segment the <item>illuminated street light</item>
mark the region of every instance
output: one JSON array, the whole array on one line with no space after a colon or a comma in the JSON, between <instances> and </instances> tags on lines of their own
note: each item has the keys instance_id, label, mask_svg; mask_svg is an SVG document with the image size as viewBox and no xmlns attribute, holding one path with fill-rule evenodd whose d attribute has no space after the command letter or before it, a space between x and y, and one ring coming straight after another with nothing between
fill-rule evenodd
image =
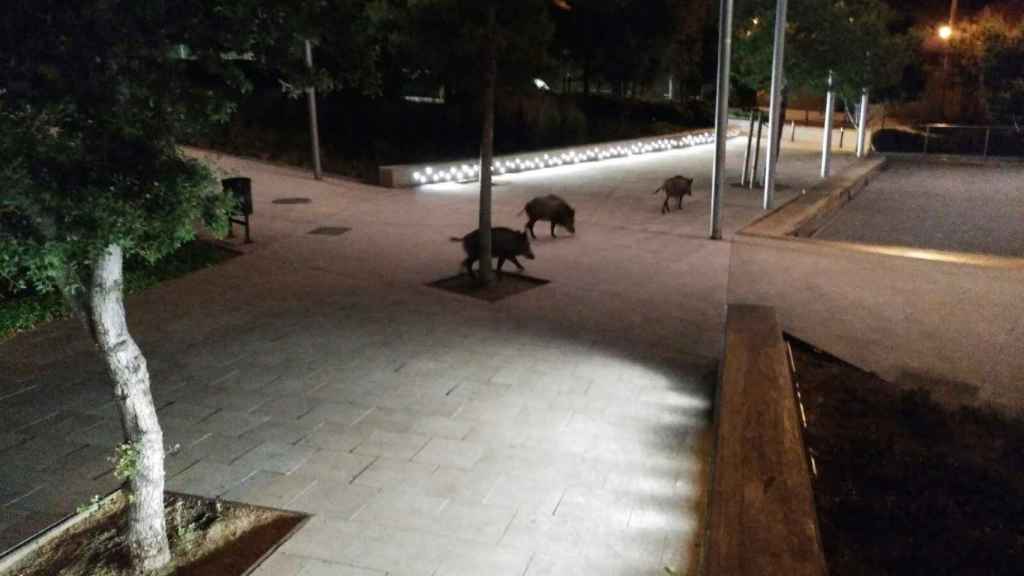
<instances>
[{"instance_id":1,"label":"illuminated street light","mask_svg":"<svg viewBox=\"0 0 1024 576\"><path fill-rule=\"evenodd\" d=\"M938 33L939 36L942 40L947 41L951 38L953 34L953 28L947 24L940 27L939 26Z\"/></svg>"}]
</instances>

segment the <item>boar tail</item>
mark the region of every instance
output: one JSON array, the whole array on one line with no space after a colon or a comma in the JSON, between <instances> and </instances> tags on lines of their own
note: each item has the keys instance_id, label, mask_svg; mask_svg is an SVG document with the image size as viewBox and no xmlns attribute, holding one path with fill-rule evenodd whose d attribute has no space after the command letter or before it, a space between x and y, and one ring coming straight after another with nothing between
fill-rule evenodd
<instances>
[{"instance_id":1,"label":"boar tail","mask_svg":"<svg viewBox=\"0 0 1024 576\"><path fill-rule=\"evenodd\" d=\"M663 190L665 189L664 185L663 185L654 190L655 191L651 194L657 194Z\"/></svg>"},{"instance_id":2,"label":"boar tail","mask_svg":"<svg viewBox=\"0 0 1024 576\"><path fill-rule=\"evenodd\" d=\"M450 237L449 240L453 242L462 242L463 239L459 237Z\"/></svg>"}]
</instances>

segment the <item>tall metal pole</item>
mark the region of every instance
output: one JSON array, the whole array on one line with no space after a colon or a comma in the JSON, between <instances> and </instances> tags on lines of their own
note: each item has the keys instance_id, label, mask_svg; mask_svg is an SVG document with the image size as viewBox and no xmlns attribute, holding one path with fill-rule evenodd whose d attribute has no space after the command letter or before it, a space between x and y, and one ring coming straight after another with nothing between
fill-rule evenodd
<instances>
[{"instance_id":1,"label":"tall metal pole","mask_svg":"<svg viewBox=\"0 0 1024 576\"><path fill-rule=\"evenodd\" d=\"M856 154L858 158L862 158L867 154L866 143L868 118L869 118L868 110L869 106L869 91L865 87L862 92L859 115L858 126L858 132Z\"/></svg>"},{"instance_id":2,"label":"tall metal pole","mask_svg":"<svg viewBox=\"0 0 1024 576\"><path fill-rule=\"evenodd\" d=\"M309 113L312 152L314 165L314 177L318 180L322 179L322 175L318 127L318 120L315 88L311 85L306 88ZM311 71L313 67L312 52L312 46L310 40L305 40L305 60L307 66Z\"/></svg>"},{"instance_id":3,"label":"tall metal pole","mask_svg":"<svg viewBox=\"0 0 1024 576\"><path fill-rule=\"evenodd\" d=\"M777 0L776 17L774 35L773 60L769 120L768 141L764 184L763 209L768 210L774 206L775 179L779 154L780 140L776 135L781 135L781 122L785 120L781 117L782 99L782 89L784 73L784 58L785 36L787 17L787 0Z\"/></svg>"},{"instance_id":4,"label":"tall metal pole","mask_svg":"<svg viewBox=\"0 0 1024 576\"><path fill-rule=\"evenodd\" d=\"M728 111L732 38L733 0L720 0L720 9L718 61L716 96L715 153L713 168L710 210L710 239L721 239L721 209L723 184L726 176L726 137L728 126Z\"/></svg>"},{"instance_id":5,"label":"tall metal pole","mask_svg":"<svg viewBox=\"0 0 1024 576\"><path fill-rule=\"evenodd\" d=\"M833 76L830 71L828 82L828 92L827 90L822 147L821 178L828 178L830 174L832 135L834 108Z\"/></svg>"}]
</instances>

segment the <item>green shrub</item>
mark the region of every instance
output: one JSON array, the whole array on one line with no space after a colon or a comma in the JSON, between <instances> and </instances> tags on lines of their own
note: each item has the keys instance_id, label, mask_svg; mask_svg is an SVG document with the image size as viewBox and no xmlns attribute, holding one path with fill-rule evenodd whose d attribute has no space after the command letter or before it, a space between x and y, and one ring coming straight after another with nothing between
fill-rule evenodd
<instances>
[{"instance_id":1,"label":"green shrub","mask_svg":"<svg viewBox=\"0 0 1024 576\"><path fill-rule=\"evenodd\" d=\"M151 265L140 259L129 259L125 265L125 289L128 294L136 293L160 283L221 262L234 254L211 243L197 240L184 244L176 251ZM29 289L21 292L11 293L0 293L0 342L20 332L30 330L50 320L67 317L71 312L58 292L51 292L40 294Z\"/></svg>"}]
</instances>

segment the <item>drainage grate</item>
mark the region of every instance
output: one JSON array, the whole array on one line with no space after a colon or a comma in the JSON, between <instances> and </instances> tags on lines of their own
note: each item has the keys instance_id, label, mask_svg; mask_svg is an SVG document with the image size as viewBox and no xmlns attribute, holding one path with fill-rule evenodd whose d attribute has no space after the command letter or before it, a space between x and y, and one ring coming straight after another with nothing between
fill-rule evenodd
<instances>
[{"instance_id":1,"label":"drainage grate","mask_svg":"<svg viewBox=\"0 0 1024 576\"><path fill-rule=\"evenodd\" d=\"M339 236L351 230L351 228L345 227L318 227L308 232L308 234L315 235L335 236Z\"/></svg>"},{"instance_id":2,"label":"drainage grate","mask_svg":"<svg viewBox=\"0 0 1024 576\"><path fill-rule=\"evenodd\" d=\"M312 202L311 198L299 197L284 197L272 201L273 204L286 205L304 204L308 204Z\"/></svg>"}]
</instances>

